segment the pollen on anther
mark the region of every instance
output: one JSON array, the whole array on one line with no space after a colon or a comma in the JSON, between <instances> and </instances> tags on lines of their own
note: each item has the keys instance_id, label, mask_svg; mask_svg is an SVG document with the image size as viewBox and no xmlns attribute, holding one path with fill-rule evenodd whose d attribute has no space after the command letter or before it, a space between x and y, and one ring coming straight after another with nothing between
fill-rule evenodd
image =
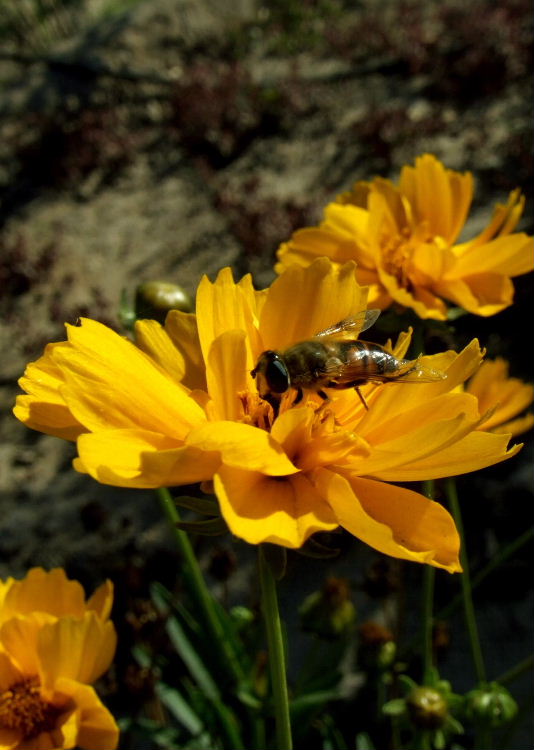
<instances>
[{"instance_id":1,"label":"pollen on anther","mask_svg":"<svg viewBox=\"0 0 534 750\"><path fill-rule=\"evenodd\" d=\"M0 694L0 729L5 729L19 731L25 739L30 739L42 733L54 729L60 710L55 706L49 703L42 698L37 677L30 677L14 684Z\"/></svg>"}]
</instances>

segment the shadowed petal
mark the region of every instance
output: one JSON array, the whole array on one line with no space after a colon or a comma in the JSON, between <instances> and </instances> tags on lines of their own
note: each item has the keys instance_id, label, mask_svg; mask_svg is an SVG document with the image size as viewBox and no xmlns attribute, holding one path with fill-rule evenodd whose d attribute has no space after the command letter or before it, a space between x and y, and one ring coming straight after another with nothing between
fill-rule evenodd
<instances>
[{"instance_id":1,"label":"shadowed petal","mask_svg":"<svg viewBox=\"0 0 534 750\"><path fill-rule=\"evenodd\" d=\"M310 338L320 331L352 314L359 312L366 307L367 290L357 285L354 279L354 263L349 263L337 269L327 258L320 258L312 263L307 269L297 266L292 266L274 281L270 288L260 316L260 328L264 349L283 349L296 342Z\"/></svg>"},{"instance_id":2,"label":"shadowed petal","mask_svg":"<svg viewBox=\"0 0 534 750\"><path fill-rule=\"evenodd\" d=\"M100 432L83 434L78 441L79 458L74 461L75 468L82 473L88 473L101 483L125 487L152 488L193 483L210 479L220 462L219 455L186 446L162 435L141 430L109 430Z\"/></svg>"},{"instance_id":3,"label":"shadowed petal","mask_svg":"<svg viewBox=\"0 0 534 750\"><path fill-rule=\"evenodd\" d=\"M93 688L70 679L61 677L57 680L55 685L56 699L69 699L67 704L74 705L74 709L60 728L64 738L64 747L74 747L70 743L74 739L74 744L84 750L113 750L117 747L119 738L119 730L113 717L101 702Z\"/></svg>"},{"instance_id":4,"label":"shadowed petal","mask_svg":"<svg viewBox=\"0 0 534 750\"><path fill-rule=\"evenodd\" d=\"M294 466L279 443L269 433L250 425L228 421L210 423L191 431L187 438L186 444L191 447L195 447L208 452L216 451L220 453L222 463L232 467L249 469L253 471L259 471L269 475L278 476L295 473L299 470Z\"/></svg>"},{"instance_id":5,"label":"shadowed petal","mask_svg":"<svg viewBox=\"0 0 534 750\"><path fill-rule=\"evenodd\" d=\"M83 618L64 617L54 622L43 625L38 632L36 640L41 684L50 690L58 677L66 677L85 683L92 683L107 670L114 656L117 638L112 621L103 622L94 612L87 612Z\"/></svg>"},{"instance_id":6,"label":"shadowed petal","mask_svg":"<svg viewBox=\"0 0 534 750\"><path fill-rule=\"evenodd\" d=\"M211 345L207 360L207 385L209 394L213 401L212 405L209 409L210 420L240 420L243 416L243 407L238 394L246 390L248 377L247 366L247 351L245 331L239 330L227 331L216 338Z\"/></svg>"},{"instance_id":7,"label":"shadowed petal","mask_svg":"<svg viewBox=\"0 0 534 750\"><path fill-rule=\"evenodd\" d=\"M296 474L286 477L269 477L257 472L222 467L214 479L214 487L220 503L221 511L231 531L237 536L252 544L269 542L291 548L297 548L303 545L307 538L316 531L334 530L338 524L327 503L303 474Z\"/></svg>"},{"instance_id":8,"label":"shadowed petal","mask_svg":"<svg viewBox=\"0 0 534 750\"><path fill-rule=\"evenodd\" d=\"M518 453L523 444L517 444L508 449L511 434L503 434L487 433L480 430L472 432L456 442L448 445L445 450L436 452L408 461L393 468L388 467L385 461L383 467L373 472L375 477L384 481L417 481L447 477L472 472L501 462L510 458Z\"/></svg>"},{"instance_id":9,"label":"shadowed petal","mask_svg":"<svg viewBox=\"0 0 534 750\"><path fill-rule=\"evenodd\" d=\"M341 526L370 546L385 554L400 558L433 565L454 572L461 571L458 557L460 541L452 518L442 506L410 490L348 475L341 476L325 469L319 469L314 474L314 484L328 500Z\"/></svg>"}]
</instances>

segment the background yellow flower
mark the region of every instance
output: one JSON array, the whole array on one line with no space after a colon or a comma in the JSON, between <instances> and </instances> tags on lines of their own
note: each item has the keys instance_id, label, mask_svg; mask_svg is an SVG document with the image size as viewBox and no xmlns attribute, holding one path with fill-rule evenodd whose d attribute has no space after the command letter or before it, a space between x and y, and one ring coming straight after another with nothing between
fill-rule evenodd
<instances>
[{"instance_id":1,"label":"background yellow flower","mask_svg":"<svg viewBox=\"0 0 534 750\"><path fill-rule=\"evenodd\" d=\"M490 416L482 422L480 429L498 433L505 433L517 435L529 430L534 424L534 414L530 413L518 416L534 402L534 386L526 383L517 378L508 377L509 363L501 357L494 360L485 360L479 369L466 384L466 391L477 397L481 414L488 412Z\"/></svg>"},{"instance_id":2,"label":"background yellow flower","mask_svg":"<svg viewBox=\"0 0 534 750\"><path fill-rule=\"evenodd\" d=\"M324 221L318 226L298 230L278 250L277 273L295 262L304 266L323 255L338 263L356 260L358 281L369 286L369 306L383 309L395 302L414 311L421 318L447 319L447 301L481 316L493 315L512 304L514 291L511 278L534 269L534 244L525 233L513 233L525 205L519 190L512 191L506 205L497 205L490 223L479 235L459 244L458 238L464 226L473 196L473 176L449 170L434 156L427 154L417 158L414 166L403 166L398 186L383 178L376 178L371 182L360 182L326 207Z\"/></svg>"},{"instance_id":3,"label":"background yellow flower","mask_svg":"<svg viewBox=\"0 0 534 750\"><path fill-rule=\"evenodd\" d=\"M476 397L454 391L478 368L482 356L476 340L461 353L448 352L423 359L423 364L447 375L437 382L364 386L367 411L354 390L334 392L330 402L321 406L319 397L309 394L295 407L290 397L282 400L278 414L258 394L250 372L264 349L281 350L365 308L366 290L356 282L353 262L340 266L320 258L307 267L294 266L284 271L267 291L255 292L249 276L235 284L229 269L222 270L214 284L204 277L198 289L195 328L191 314L170 312L164 329L153 321L141 321L137 327L137 346L91 320L78 327L68 326L69 342L48 347L42 360L30 365L21 384L30 395L19 397L15 413L30 426L60 435L67 425L78 430L76 468L102 482L122 486L153 487L184 484L207 479L212 481L225 520L233 533L251 543L270 542L293 548L300 547L312 533L342 526L369 545L392 556L433 564L451 571L459 570L458 553L459 540L453 521L442 506L411 490L391 485L391 481L416 481L468 472L504 460L517 452L519 445L507 451L508 437L477 431L480 418ZM54 373L53 395L41 388L41 372ZM410 336L402 336L394 353L404 356Z\"/></svg>"},{"instance_id":4,"label":"background yellow flower","mask_svg":"<svg viewBox=\"0 0 534 750\"><path fill-rule=\"evenodd\" d=\"M112 584L107 580L86 602L81 584L67 579L62 568L48 572L34 567L22 581L11 579L0 583L0 748L14 750L37 750L81 747L87 750L114 750L118 742L118 728L112 716L100 701L91 684L108 669L115 651L116 637L113 625L108 619L113 597Z\"/></svg>"}]
</instances>

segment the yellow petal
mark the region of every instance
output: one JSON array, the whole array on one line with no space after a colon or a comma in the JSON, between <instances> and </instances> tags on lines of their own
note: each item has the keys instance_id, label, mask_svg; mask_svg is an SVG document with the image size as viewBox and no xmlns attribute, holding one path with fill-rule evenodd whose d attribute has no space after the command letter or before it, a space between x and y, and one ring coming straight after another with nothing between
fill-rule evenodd
<instances>
[{"instance_id":1,"label":"yellow petal","mask_svg":"<svg viewBox=\"0 0 534 750\"><path fill-rule=\"evenodd\" d=\"M466 310L475 314L486 317L496 314L512 304L514 293L514 287L509 278L505 276L488 272L464 277L463 279L444 279L436 283L435 288L437 292Z\"/></svg>"},{"instance_id":2,"label":"yellow petal","mask_svg":"<svg viewBox=\"0 0 534 750\"><path fill-rule=\"evenodd\" d=\"M113 717L101 702L93 688L65 678L59 678L55 686L56 692L69 698L71 703L75 708L71 715L61 727L65 743L62 747L70 747L75 745L84 750L115 750L118 744L119 732L117 725ZM74 745L69 744L74 740Z\"/></svg>"},{"instance_id":3,"label":"yellow petal","mask_svg":"<svg viewBox=\"0 0 534 750\"><path fill-rule=\"evenodd\" d=\"M61 393L61 388L64 383L62 372L53 359L54 353L63 348L69 348L69 344L62 342L48 345L42 357L35 362L27 365L24 376L19 380L20 387L29 395L17 397L16 405L13 411L16 417L30 428L68 440L75 440L85 429L71 413Z\"/></svg>"},{"instance_id":4,"label":"yellow petal","mask_svg":"<svg viewBox=\"0 0 534 750\"><path fill-rule=\"evenodd\" d=\"M65 617L41 627L37 635L37 649L39 661L39 673L42 685L50 689L59 677L66 677L84 683L92 683L108 669L114 656L116 645L116 634L112 621L103 622L94 612L88 612L80 619Z\"/></svg>"},{"instance_id":5,"label":"yellow petal","mask_svg":"<svg viewBox=\"0 0 534 750\"><path fill-rule=\"evenodd\" d=\"M72 345L71 349L59 349L54 353L55 361L62 370L66 385L62 388L62 393L72 413L90 431L113 428L142 428L181 439L192 425L198 424L205 420L204 412L193 399L189 397L187 391L168 377L142 352L130 342L99 323L83 319L81 327L68 326L69 339Z\"/></svg>"},{"instance_id":6,"label":"yellow petal","mask_svg":"<svg viewBox=\"0 0 534 750\"><path fill-rule=\"evenodd\" d=\"M515 436L519 435L531 429L534 425L534 414L530 413L524 416L499 425L492 428L492 432L499 434L505 434Z\"/></svg>"},{"instance_id":7,"label":"yellow petal","mask_svg":"<svg viewBox=\"0 0 534 750\"><path fill-rule=\"evenodd\" d=\"M170 310L165 321L165 330L176 348L180 351L185 370L182 381L185 386L191 389L206 390L204 362L199 339L196 315L175 310Z\"/></svg>"},{"instance_id":8,"label":"yellow petal","mask_svg":"<svg viewBox=\"0 0 534 750\"><path fill-rule=\"evenodd\" d=\"M386 434L378 447L372 447L369 457L362 457L354 467L354 473L360 476L369 476L392 481L410 481L414 466L425 459L434 456L443 466L448 465L448 449L453 449L465 435L476 428L479 419L474 420L461 414L453 418L433 421L408 433L389 441ZM440 476L447 476L446 469ZM480 464L479 467L489 464Z\"/></svg>"},{"instance_id":9,"label":"yellow petal","mask_svg":"<svg viewBox=\"0 0 534 750\"><path fill-rule=\"evenodd\" d=\"M257 320L255 307L256 301L250 282L243 281L237 284L233 281L232 273L229 268L224 268L219 273L215 283L212 283L204 276L199 285L197 293L197 322L200 342L205 361L207 361L213 341L226 331L235 330L242 330L246 332L247 352L247 369L252 369L255 363L254 359L257 351L261 346L259 342L257 327Z\"/></svg>"},{"instance_id":10,"label":"yellow petal","mask_svg":"<svg viewBox=\"0 0 534 750\"><path fill-rule=\"evenodd\" d=\"M394 468L385 467L373 473L377 478L386 481L417 481L447 477L472 472L499 463L512 457L522 448L522 444L517 444L507 449L511 434L500 435L477 430L454 442L441 451L407 461L405 465L399 465Z\"/></svg>"},{"instance_id":11,"label":"yellow petal","mask_svg":"<svg viewBox=\"0 0 534 750\"><path fill-rule=\"evenodd\" d=\"M482 354L478 341L474 340L459 354L451 351L429 356L422 357L420 361L422 366L428 369L443 372L448 376L444 379L426 383L403 383L401 379L396 383L387 384L376 389L372 402L372 408L367 412L362 412L359 408L355 414L359 417L359 421L353 423L353 428L366 439L369 434L375 434L382 424L385 436L389 435L389 423L399 416L401 420L413 409L417 409L416 416L412 422L412 429L420 426L417 420L424 419L425 423L431 421L434 413L442 418L447 416L440 406L439 399L462 383L476 371L482 361ZM452 404L457 404L457 408L453 408L448 416L456 416L461 410L475 418L473 410L476 405L469 399L456 398L457 394L452 400L447 401L450 409ZM356 403L357 397L354 393L351 397Z\"/></svg>"},{"instance_id":12,"label":"yellow petal","mask_svg":"<svg viewBox=\"0 0 534 750\"><path fill-rule=\"evenodd\" d=\"M13 664L7 653L0 650L0 696L3 691L9 689L12 685L21 681L24 677L23 673ZM0 741L0 743L0 749L2 746Z\"/></svg>"},{"instance_id":13,"label":"yellow petal","mask_svg":"<svg viewBox=\"0 0 534 750\"><path fill-rule=\"evenodd\" d=\"M213 420L240 420L243 415L243 407L238 394L246 390L248 377L246 335L244 329L227 331L216 338L211 345L207 360L207 382L209 394L213 400L210 415Z\"/></svg>"},{"instance_id":14,"label":"yellow petal","mask_svg":"<svg viewBox=\"0 0 534 750\"><path fill-rule=\"evenodd\" d=\"M182 382L185 372L185 359L168 334L166 329L158 322L154 320L138 320L135 325L135 341L138 348L149 356L151 360L159 365L163 373L178 383Z\"/></svg>"},{"instance_id":15,"label":"yellow petal","mask_svg":"<svg viewBox=\"0 0 534 750\"><path fill-rule=\"evenodd\" d=\"M446 421L464 414L474 425L479 417L478 402L472 395L464 393L455 393L441 394L433 398L424 399L417 392L418 383L404 385L398 384L396 388L403 388L407 396L403 398L397 393L397 398L401 399L406 408L391 414L390 418L378 423L377 418L368 418L366 414L358 427L359 434L375 447L398 439L417 442L419 438L411 434L426 426L435 427L440 420ZM381 398L377 398L373 403L373 410L380 405ZM388 393L392 393L395 386L391 386Z\"/></svg>"},{"instance_id":16,"label":"yellow petal","mask_svg":"<svg viewBox=\"0 0 534 750\"><path fill-rule=\"evenodd\" d=\"M314 482L319 491L327 497L340 525L370 546L385 554L395 557L429 564L455 573L461 570L458 557L460 542L453 519L442 506L413 491L395 486L347 475L341 476L325 469L319 469L314 474Z\"/></svg>"},{"instance_id":17,"label":"yellow petal","mask_svg":"<svg viewBox=\"0 0 534 750\"><path fill-rule=\"evenodd\" d=\"M45 402L36 401L34 396L17 396L16 405L13 410L14 416L28 427L37 431L67 440L74 441L85 429L74 417L67 406Z\"/></svg>"},{"instance_id":18,"label":"yellow petal","mask_svg":"<svg viewBox=\"0 0 534 750\"><path fill-rule=\"evenodd\" d=\"M0 620L4 621L15 615L24 615L40 611L59 617L66 615L81 617L85 611L85 596L83 588L78 581L67 579L65 572L62 568L56 568L48 572L38 567L30 570L23 580L15 581L6 595L4 606L0 613Z\"/></svg>"},{"instance_id":19,"label":"yellow petal","mask_svg":"<svg viewBox=\"0 0 534 750\"><path fill-rule=\"evenodd\" d=\"M185 446L164 436L140 430L110 430L82 435L78 441L79 459L74 462L75 469L84 473L88 473L101 483L124 487L151 488L193 483L210 479L220 462L218 454L209 454L198 449Z\"/></svg>"},{"instance_id":20,"label":"yellow petal","mask_svg":"<svg viewBox=\"0 0 534 750\"><path fill-rule=\"evenodd\" d=\"M523 212L525 203L525 199L519 188L510 192L507 204L496 204L491 221L480 234L470 241L455 246L454 251L458 256L471 249L472 246L485 244L493 238L497 236L503 236L513 231L517 224Z\"/></svg>"},{"instance_id":21,"label":"yellow petal","mask_svg":"<svg viewBox=\"0 0 534 750\"><path fill-rule=\"evenodd\" d=\"M445 320L447 316L447 308L443 301L435 294L431 290L420 287L416 287L413 293L399 284L396 278L391 274L386 271L384 267L379 266L378 270L381 283L394 301L403 306L413 309L420 318L425 319L430 318L440 320Z\"/></svg>"},{"instance_id":22,"label":"yellow petal","mask_svg":"<svg viewBox=\"0 0 534 750\"><path fill-rule=\"evenodd\" d=\"M406 166L402 169L399 185L401 193L408 198L418 221L427 221L432 234L442 236L450 245L454 242L464 225L473 196L473 175L468 172L463 174L447 169L433 155L425 154L415 159L415 167Z\"/></svg>"},{"instance_id":23,"label":"yellow petal","mask_svg":"<svg viewBox=\"0 0 534 750\"><path fill-rule=\"evenodd\" d=\"M291 548L299 548L310 535L317 531L333 530L338 525L328 505L305 476L299 473L286 477L269 477L254 471L245 471L224 466L214 477L214 488L220 503L221 511L232 533L251 544L269 542Z\"/></svg>"},{"instance_id":24,"label":"yellow petal","mask_svg":"<svg viewBox=\"0 0 534 750\"><path fill-rule=\"evenodd\" d=\"M486 410L493 409L489 418L482 423L481 428L485 430L492 429L511 420L527 408L534 399L534 387L514 378L495 383L496 388L491 388L484 399L479 398L480 411L482 415Z\"/></svg>"},{"instance_id":25,"label":"yellow petal","mask_svg":"<svg viewBox=\"0 0 534 750\"><path fill-rule=\"evenodd\" d=\"M96 589L87 601L86 606L86 611L94 611L95 613L100 619L105 620L109 619L113 602L114 587L112 582L108 579Z\"/></svg>"},{"instance_id":26,"label":"yellow petal","mask_svg":"<svg viewBox=\"0 0 534 750\"><path fill-rule=\"evenodd\" d=\"M223 464L238 468L244 468L274 476L279 476L294 473L298 471L289 459L281 446L270 434L263 430L246 424L227 421L212 422L191 431L186 440L187 445L208 452L219 452Z\"/></svg>"},{"instance_id":27,"label":"yellow petal","mask_svg":"<svg viewBox=\"0 0 534 750\"><path fill-rule=\"evenodd\" d=\"M367 290L357 284L354 275L354 264L348 263L338 269L326 258L319 258L306 269L296 266L291 267L275 280L270 288L260 316L260 328L264 349L283 349L293 343L313 337L316 333L341 320L366 308Z\"/></svg>"},{"instance_id":28,"label":"yellow petal","mask_svg":"<svg viewBox=\"0 0 534 750\"><path fill-rule=\"evenodd\" d=\"M2 624L0 628L0 649L9 654L12 665L26 675L35 675L38 670L38 664L36 652L36 646L38 635L44 623L50 620L52 616L27 615L29 616L13 616Z\"/></svg>"},{"instance_id":29,"label":"yellow petal","mask_svg":"<svg viewBox=\"0 0 534 750\"><path fill-rule=\"evenodd\" d=\"M518 233L499 237L482 245L472 245L466 248L457 258L456 263L446 272L446 279L457 279L481 274L485 272L499 274L509 277L524 274L534 269L534 239L523 233Z\"/></svg>"}]
</instances>

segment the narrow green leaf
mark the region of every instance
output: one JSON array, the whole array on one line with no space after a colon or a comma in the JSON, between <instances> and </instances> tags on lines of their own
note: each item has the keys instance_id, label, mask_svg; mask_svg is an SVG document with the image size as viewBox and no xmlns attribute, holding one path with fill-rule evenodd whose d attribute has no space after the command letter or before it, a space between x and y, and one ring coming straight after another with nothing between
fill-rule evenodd
<instances>
[{"instance_id":1,"label":"narrow green leaf","mask_svg":"<svg viewBox=\"0 0 534 750\"><path fill-rule=\"evenodd\" d=\"M158 682L155 687L155 691L160 700L181 725L194 736L200 735L204 728L203 723L191 707L177 690L169 686L162 682Z\"/></svg>"},{"instance_id":2,"label":"narrow green leaf","mask_svg":"<svg viewBox=\"0 0 534 750\"><path fill-rule=\"evenodd\" d=\"M291 701L290 708L292 715L304 710L315 707L324 705L329 702L342 699L342 696L338 690L326 690L324 691L317 691L300 696Z\"/></svg>"},{"instance_id":3,"label":"narrow green leaf","mask_svg":"<svg viewBox=\"0 0 534 750\"><path fill-rule=\"evenodd\" d=\"M187 667L191 675L207 697L213 700L217 700L221 697L215 682L204 665L200 657L186 635L183 629L175 617L170 617L167 622L166 629L172 643L177 652Z\"/></svg>"}]
</instances>

